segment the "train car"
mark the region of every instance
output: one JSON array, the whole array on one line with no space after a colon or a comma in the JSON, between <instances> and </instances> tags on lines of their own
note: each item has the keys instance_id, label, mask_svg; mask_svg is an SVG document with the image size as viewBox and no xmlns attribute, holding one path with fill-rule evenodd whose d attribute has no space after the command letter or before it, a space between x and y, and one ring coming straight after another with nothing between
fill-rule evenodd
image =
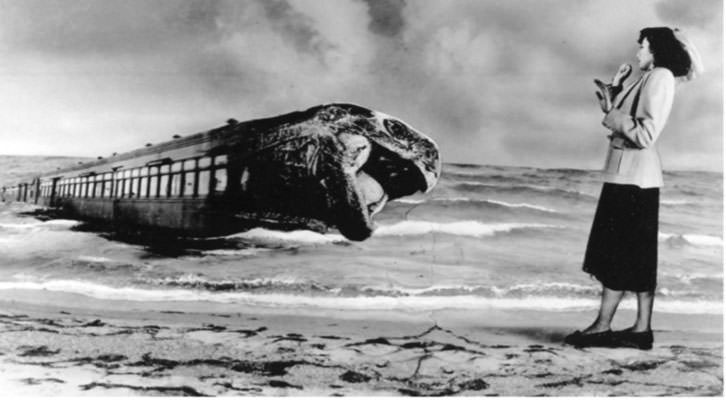
<instances>
[{"instance_id":1,"label":"train car","mask_svg":"<svg viewBox=\"0 0 726 400\"><path fill-rule=\"evenodd\" d=\"M54 208L71 217L105 222L118 229L153 229L185 236L212 236L228 234L259 226L286 230L303 228L322 232L335 227L348 239L363 240L370 236L374 228L372 218L389 200L432 189L440 176L441 164L436 143L396 118L352 104L329 104L275 117L244 122L229 120L226 125L208 131L128 152L32 177L1 189L2 202L18 201Z\"/></svg>"}]
</instances>

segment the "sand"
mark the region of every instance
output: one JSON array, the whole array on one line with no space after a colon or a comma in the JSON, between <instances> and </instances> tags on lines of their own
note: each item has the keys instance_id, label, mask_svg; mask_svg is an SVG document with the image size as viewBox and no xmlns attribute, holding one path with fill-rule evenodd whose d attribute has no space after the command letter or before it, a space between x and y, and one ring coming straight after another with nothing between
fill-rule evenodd
<instances>
[{"instance_id":1,"label":"sand","mask_svg":"<svg viewBox=\"0 0 726 400\"><path fill-rule=\"evenodd\" d=\"M333 310L273 310L240 305L197 302L153 303L102 300L54 292L0 290L0 385L5 395L132 395L341 396L364 395L587 396L714 396L723 394L723 321L721 316L657 315L654 350L590 348L578 349L562 344L563 335L584 324L587 314L484 310L480 313L447 311L423 314L401 311L342 312ZM633 315L624 314L621 323Z\"/></svg>"}]
</instances>

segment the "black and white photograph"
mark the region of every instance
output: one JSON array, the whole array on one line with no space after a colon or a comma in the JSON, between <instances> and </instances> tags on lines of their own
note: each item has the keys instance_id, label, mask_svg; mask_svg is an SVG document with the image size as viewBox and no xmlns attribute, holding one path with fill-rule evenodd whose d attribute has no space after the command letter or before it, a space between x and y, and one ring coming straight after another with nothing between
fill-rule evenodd
<instances>
[{"instance_id":1,"label":"black and white photograph","mask_svg":"<svg viewBox=\"0 0 726 400\"><path fill-rule=\"evenodd\" d=\"M723 397L724 314L724 88L724 3L715 0L0 0L0 394L7 396L166 396L337 397L344 396Z\"/></svg>"}]
</instances>

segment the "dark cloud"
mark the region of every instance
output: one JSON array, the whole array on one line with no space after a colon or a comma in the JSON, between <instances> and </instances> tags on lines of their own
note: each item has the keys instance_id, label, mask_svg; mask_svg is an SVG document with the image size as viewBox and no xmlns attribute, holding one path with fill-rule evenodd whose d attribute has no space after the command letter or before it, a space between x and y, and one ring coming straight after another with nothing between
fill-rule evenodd
<instances>
[{"instance_id":1,"label":"dark cloud","mask_svg":"<svg viewBox=\"0 0 726 400\"><path fill-rule=\"evenodd\" d=\"M321 55L329 45L325 42L314 28L312 20L296 10L285 0L259 0L259 3L263 8L270 24L274 27L276 31L290 43L292 43L298 51L313 53Z\"/></svg>"},{"instance_id":2,"label":"dark cloud","mask_svg":"<svg viewBox=\"0 0 726 400\"><path fill-rule=\"evenodd\" d=\"M664 20L664 22L683 28L689 27L702 28L712 23L722 21L723 3L721 0L662 0L655 7L658 16Z\"/></svg>"},{"instance_id":3,"label":"dark cloud","mask_svg":"<svg viewBox=\"0 0 726 400\"><path fill-rule=\"evenodd\" d=\"M713 0L652 1L610 0L413 0L135 0L115 1L81 0L0 0L0 52L14 61L0 64L0 75L17 80L11 90L0 94L0 104L11 116L0 121L0 129L22 130L37 111L37 99L46 99L44 117L64 135L77 138L127 120L129 127L122 132L109 127L108 136L138 135L138 143L146 142L146 124L167 133L170 126L207 128L210 120L258 118L333 101L350 101L400 117L431 136L441 145L445 161L484 162L554 166L569 164L594 166L601 162L600 139L587 135L602 132L592 78L608 79L621 62L634 62L638 29L655 24L709 26L694 30L710 75L688 98L678 97L688 112L675 110L669 123L675 130L698 125L701 131L720 129L719 119L702 117L721 113L720 66L721 55L720 2ZM44 127L22 137L43 137ZM78 117L69 118L68 109L78 109ZM27 99L29 105L19 106L18 99Z\"/></svg>"},{"instance_id":4,"label":"dark cloud","mask_svg":"<svg viewBox=\"0 0 726 400\"><path fill-rule=\"evenodd\" d=\"M183 46L194 46L219 35L216 21L223 12L220 8L224 3L207 0L196 0L184 2L158 1L151 3L141 0L131 0L119 2L84 0L65 1L59 0L27 0L21 1L7 1L2 3L3 11L0 16L5 43L29 51L35 51L69 56L91 54L123 55L165 51Z\"/></svg>"},{"instance_id":5,"label":"dark cloud","mask_svg":"<svg viewBox=\"0 0 726 400\"><path fill-rule=\"evenodd\" d=\"M381 35L391 37L398 35L405 28L405 22L403 10L406 5L406 0L362 0L369 6L369 15L371 19L369 27L372 32Z\"/></svg>"}]
</instances>

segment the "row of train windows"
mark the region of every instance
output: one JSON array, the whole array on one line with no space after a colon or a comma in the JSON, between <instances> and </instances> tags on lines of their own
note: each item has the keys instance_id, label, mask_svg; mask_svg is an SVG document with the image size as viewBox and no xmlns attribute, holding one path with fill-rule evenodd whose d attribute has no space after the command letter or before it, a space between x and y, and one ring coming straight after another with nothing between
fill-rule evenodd
<instances>
[{"instance_id":1,"label":"row of train windows","mask_svg":"<svg viewBox=\"0 0 726 400\"><path fill-rule=\"evenodd\" d=\"M224 192L227 185L226 156L222 155L214 158L207 157L185 160L163 165L131 169L83 177L63 179L57 182L56 195L60 197L108 198L134 198L196 196L205 196L211 193L218 194ZM50 196L52 189L51 183L41 184L41 196Z\"/></svg>"}]
</instances>

